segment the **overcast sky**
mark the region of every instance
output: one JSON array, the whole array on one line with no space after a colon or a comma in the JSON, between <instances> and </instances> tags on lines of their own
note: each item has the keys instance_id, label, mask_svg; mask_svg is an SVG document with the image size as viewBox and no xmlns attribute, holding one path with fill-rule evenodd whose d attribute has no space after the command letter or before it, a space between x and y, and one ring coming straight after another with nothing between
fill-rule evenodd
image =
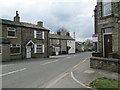
<instances>
[{"instance_id":1,"label":"overcast sky","mask_svg":"<svg viewBox=\"0 0 120 90\"><path fill-rule=\"evenodd\" d=\"M94 28L93 19L95 18L91 17L95 14L94 13L93 11L96 4L96 0L1 0L0 5L0 13L1 13L0 17L3 19L13 20L13 16L15 16L15 12L17 9L20 15L21 21L22 22L27 22L35 24L38 22L36 21L43 21L44 23L44 27L45 27L51 30L51 32L53 32L57 30L58 28L63 27L69 30L71 33L76 32L76 40L79 41L83 41L91 37L94 32Z\"/></svg>"}]
</instances>

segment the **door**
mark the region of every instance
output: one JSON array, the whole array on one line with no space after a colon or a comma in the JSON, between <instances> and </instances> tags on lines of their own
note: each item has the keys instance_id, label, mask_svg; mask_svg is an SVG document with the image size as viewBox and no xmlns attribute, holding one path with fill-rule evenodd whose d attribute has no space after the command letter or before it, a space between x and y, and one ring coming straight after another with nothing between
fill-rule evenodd
<instances>
[{"instance_id":1,"label":"door","mask_svg":"<svg viewBox=\"0 0 120 90\"><path fill-rule=\"evenodd\" d=\"M55 47L55 49L56 55L59 55L59 47Z\"/></svg>"},{"instance_id":2,"label":"door","mask_svg":"<svg viewBox=\"0 0 120 90\"><path fill-rule=\"evenodd\" d=\"M108 34L110 35L104 35L104 53L105 57L108 57L108 54L111 53L112 53L112 34Z\"/></svg>"},{"instance_id":3,"label":"door","mask_svg":"<svg viewBox=\"0 0 120 90\"><path fill-rule=\"evenodd\" d=\"M30 58L31 58L31 46L27 46L27 53L26 51L27 55L26 53L27 56L25 57Z\"/></svg>"}]
</instances>

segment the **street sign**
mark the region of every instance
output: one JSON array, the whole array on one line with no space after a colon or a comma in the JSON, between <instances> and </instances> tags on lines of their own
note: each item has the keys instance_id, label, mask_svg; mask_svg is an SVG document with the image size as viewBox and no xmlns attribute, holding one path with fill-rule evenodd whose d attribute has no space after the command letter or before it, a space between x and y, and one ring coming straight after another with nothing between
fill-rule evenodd
<instances>
[{"instance_id":1,"label":"street sign","mask_svg":"<svg viewBox=\"0 0 120 90\"><path fill-rule=\"evenodd\" d=\"M98 42L98 34L93 34L92 37L93 42Z\"/></svg>"}]
</instances>

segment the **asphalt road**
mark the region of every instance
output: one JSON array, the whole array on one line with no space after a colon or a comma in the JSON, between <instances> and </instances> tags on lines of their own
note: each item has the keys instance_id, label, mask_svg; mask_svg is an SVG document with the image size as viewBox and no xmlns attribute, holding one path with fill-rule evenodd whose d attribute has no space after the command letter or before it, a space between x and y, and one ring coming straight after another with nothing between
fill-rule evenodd
<instances>
[{"instance_id":1,"label":"asphalt road","mask_svg":"<svg viewBox=\"0 0 120 90\"><path fill-rule=\"evenodd\" d=\"M2 75L1 73L0 77L2 77L2 88L44 88L49 87L49 88L54 86L54 83L59 89L60 85L59 83L57 84L56 80L58 80L60 81L60 77L65 75L66 74L76 65L81 62L85 59L91 56L91 53L87 52L84 53L82 53L69 55L53 56L48 59L49 58L43 59L30 59L17 62L5 63L7 64L2 65ZM69 88L69 85L71 86L71 84L67 84L65 84L66 81L67 79L69 83L70 82L74 83L73 89L74 87L79 88L79 87L76 82L71 82L74 81L70 78L69 80L69 76L63 80L65 80L60 82L64 82L64 85Z\"/></svg>"}]
</instances>

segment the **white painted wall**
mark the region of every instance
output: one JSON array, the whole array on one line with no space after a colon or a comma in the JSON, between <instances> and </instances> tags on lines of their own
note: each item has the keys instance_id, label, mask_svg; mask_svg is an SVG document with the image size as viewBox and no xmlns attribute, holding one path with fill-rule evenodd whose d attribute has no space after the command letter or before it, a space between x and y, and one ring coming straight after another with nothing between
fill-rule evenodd
<instances>
[{"instance_id":1,"label":"white painted wall","mask_svg":"<svg viewBox=\"0 0 120 90\"><path fill-rule=\"evenodd\" d=\"M74 53L75 53L75 41L71 40L67 40L67 46L70 46L70 48L68 52L69 54Z\"/></svg>"}]
</instances>

